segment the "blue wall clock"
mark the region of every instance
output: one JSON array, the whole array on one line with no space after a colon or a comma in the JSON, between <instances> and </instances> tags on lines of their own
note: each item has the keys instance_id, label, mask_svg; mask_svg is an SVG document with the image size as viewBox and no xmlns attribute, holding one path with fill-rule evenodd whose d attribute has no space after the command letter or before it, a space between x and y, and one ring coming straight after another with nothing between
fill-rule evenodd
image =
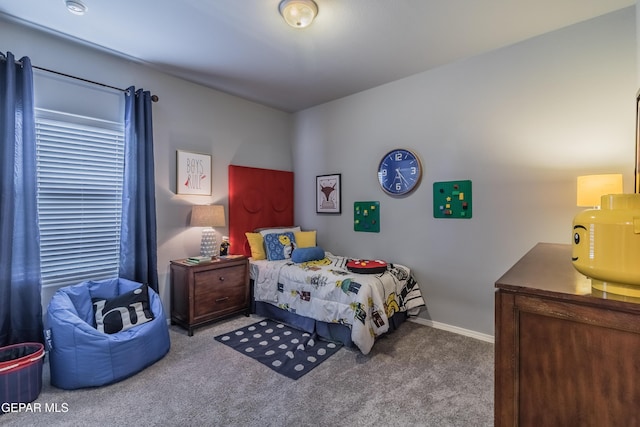
<instances>
[{"instance_id":1,"label":"blue wall clock","mask_svg":"<svg viewBox=\"0 0 640 427\"><path fill-rule=\"evenodd\" d=\"M420 182L422 175L422 168L420 160L418 156L410 150L402 149L394 149L383 156L378 167L378 176L379 182L383 190L388 194L395 196L399 196L407 194L414 190Z\"/></svg>"}]
</instances>

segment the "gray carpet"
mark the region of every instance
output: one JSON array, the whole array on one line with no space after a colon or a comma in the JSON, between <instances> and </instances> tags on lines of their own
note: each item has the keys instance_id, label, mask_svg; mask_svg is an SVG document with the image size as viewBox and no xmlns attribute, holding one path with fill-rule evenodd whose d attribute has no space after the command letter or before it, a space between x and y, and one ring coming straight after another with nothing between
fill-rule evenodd
<instances>
[{"instance_id":1,"label":"gray carpet","mask_svg":"<svg viewBox=\"0 0 640 427\"><path fill-rule=\"evenodd\" d=\"M493 426L493 370L494 348L492 344L410 322L403 324L399 330L380 339L367 357L355 350L343 348L308 374L296 381L286 378L257 362L214 340L215 336L255 322L260 318L243 316L196 330L193 338L177 327L171 327L172 348L165 358L133 377L106 387L72 391L61 390L50 386L48 364L44 365L44 388L36 402L41 404L40 412L0 414L0 426L76 426L99 425L121 426L134 425L157 426L359 426L382 425L415 426ZM59 412L51 412L56 407Z\"/></svg>"}]
</instances>

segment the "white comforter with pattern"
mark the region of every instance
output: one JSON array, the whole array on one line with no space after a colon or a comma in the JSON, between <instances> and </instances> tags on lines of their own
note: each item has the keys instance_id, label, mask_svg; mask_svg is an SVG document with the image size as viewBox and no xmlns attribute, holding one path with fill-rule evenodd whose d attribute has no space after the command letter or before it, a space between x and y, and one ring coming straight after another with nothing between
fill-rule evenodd
<instances>
[{"instance_id":1,"label":"white comforter with pattern","mask_svg":"<svg viewBox=\"0 0 640 427\"><path fill-rule=\"evenodd\" d=\"M409 311L412 315L425 305L418 285L411 275L409 268L398 264L389 264L386 272L379 274L359 274L350 272L345 266L350 258L333 255L327 251L323 260L296 264L289 260L275 261L251 260L251 276L254 281L254 297L256 301L268 302L285 310L320 321L341 323L350 326L352 340L364 354L369 354L376 337L388 331L389 327L388 318L397 312Z\"/></svg>"}]
</instances>

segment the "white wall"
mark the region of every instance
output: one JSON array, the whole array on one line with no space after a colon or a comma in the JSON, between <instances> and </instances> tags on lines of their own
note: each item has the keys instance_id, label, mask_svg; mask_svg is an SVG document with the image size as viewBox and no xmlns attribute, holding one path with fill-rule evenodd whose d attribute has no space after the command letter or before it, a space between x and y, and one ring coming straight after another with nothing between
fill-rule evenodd
<instances>
[{"instance_id":1,"label":"white wall","mask_svg":"<svg viewBox=\"0 0 640 427\"><path fill-rule=\"evenodd\" d=\"M366 258L380 258L411 266L426 298L427 310L421 315L435 321L486 334L494 334L494 282L537 242L570 243L572 217L577 213L575 179L581 174L623 172L626 191L633 191L636 66L635 8L627 9L376 88L297 113L294 128L294 161L297 221L306 229L317 229L319 244L334 253ZM396 199L384 194L377 183L376 169L383 154L396 147L410 148L420 154L425 172L420 187L408 197ZM469 220L433 219L432 182L466 179L473 181L473 218ZM315 210L315 175L342 173L342 215L316 215ZM381 201L381 233L353 232L353 201ZM416 54L421 54L419 45L414 47Z\"/></svg>"},{"instance_id":2,"label":"white wall","mask_svg":"<svg viewBox=\"0 0 640 427\"><path fill-rule=\"evenodd\" d=\"M292 170L292 159L290 143L291 115L160 73L147 66L10 22L0 19L0 51L10 51L17 57L30 56L32 64L122 88L133 85L144 88L159 96L160 101L153 104L154 146L156 173L156 199L158 230L158 257L160 292L168 313L169 307L169 260L199 254L200 230L187 228L188 218L192 204L228 203L227 166L233 164L256 167ZM121 93L36 71L36 107L60 108L73 113L114 120L122 119L123 111L123 98ZM175 191L176 149L213 154L213 196L176 196ZM47 306L52 290L44 290L43 305ZM227 227L215 230L221 235L228 233ZM114 116L114 101L121 107ZM108 110L99 107L106 104L111 105Z\"/></svg>"}]
</instances>

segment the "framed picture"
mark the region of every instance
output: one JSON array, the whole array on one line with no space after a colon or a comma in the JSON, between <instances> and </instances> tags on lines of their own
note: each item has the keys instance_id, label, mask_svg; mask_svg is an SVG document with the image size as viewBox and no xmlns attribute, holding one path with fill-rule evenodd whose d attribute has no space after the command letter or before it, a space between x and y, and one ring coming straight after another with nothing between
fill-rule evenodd
<instances>
[{"instance_id":1,"label":"framed picture","mask_svg":"<svg viewBox=\"0 0 640 427\"><path fill-rule=\"evenodd\" d=\"M322 175L316 177L316 213L324 213L341 214L341 174L332 174L330 175Z\"/></svg>"},{"instance_id":2,"label":"framed picture","mask_svg":"<svg viewBox=\"0 0 640 427\"><path fill-rule=\"evenodd\" d=\"M212 181L211 182L212 166L212 160L211 155L195 153L181 150L177 150L176 157L176 175L177 179L176 188L176 193L186 195L211 195Z\"/></svg>"}]
</instances>

